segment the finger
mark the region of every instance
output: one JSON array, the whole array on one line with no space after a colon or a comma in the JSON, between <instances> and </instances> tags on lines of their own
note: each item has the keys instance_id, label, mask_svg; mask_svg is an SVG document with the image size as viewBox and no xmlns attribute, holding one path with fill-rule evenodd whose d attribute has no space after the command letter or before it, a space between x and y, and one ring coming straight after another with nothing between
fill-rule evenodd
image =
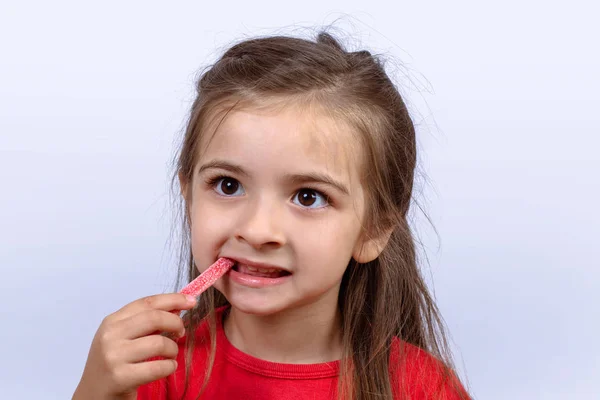
<instances>
[{"instance_id":1,"label":"finger","mask_svg":"<svg viewBox=\"0 0 600 400\"><path fill-rule=\"evenodd\" d=\"M152 335L133 340L128 344L124 358L125 362L132 363L136 363L156 357L163 357L169 359L176 359L179 349L179 348L176 342L166 337L159 335Z\"/></svg>"},{"instance_id":2,"label":"finger","mask_svg":"<svg viewBox=\"0 0 600 400\"><path fill-rule=\"evenodd\" d=\"M146 310L119 322L114 327L114 332L115 336L127 339L135 339L152 334L156 332L168 332L176 334L184 334L184 328L183 320L177 315L166 311L156 310Z\"/></svg>"},{"instance_id":3,"label":"finger","mask_svg":"<svg viewBox=\"0 0 600 400\"><path fill-rule=\"evenodd\" d=\"M142 385L164 378L173 373L177 368L177 361L170 359L165 359L163 360L155 360L132 364L124 364L119 370L115 384L123 388L132 389L137 388Z\"/></svg>"},{"instance_id":4,"label":"finger","mask_svg":"<svg viewBox=\"0 0 600 400\"><path fill-rule=\"evenodd\" d=\"M170 293L168 294L162 294L145 297L134 301L130 303L112 315L114 320L122 320L130 317L143 311L150 310L161 310L165 311L182 310L187 310L192 308L196 303L196 299L192 296L188 296L178 293Z\"/></svg>"}]
</instances>

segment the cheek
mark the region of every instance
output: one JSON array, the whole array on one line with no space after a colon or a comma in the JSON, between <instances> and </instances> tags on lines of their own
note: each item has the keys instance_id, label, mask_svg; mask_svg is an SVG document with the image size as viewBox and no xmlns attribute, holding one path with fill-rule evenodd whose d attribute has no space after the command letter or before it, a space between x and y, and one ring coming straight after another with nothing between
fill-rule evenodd
<instances>
[{"instance_id":1,"label":"cheek","mask_svg":"<svg viewBox=\"0 0 600 400\"><path fill-rule=\"evenodd\" d=\"M231 218L228 218L228 213L219 208L209 202L203 202L199 198L190 210L192 250L196 259L203 257L212 257L213 253L210 249L215 249L226 240L227 234L231 229Z\"/></svg>"},{"instance_id":2,"label":"cheek","mask_svg":"<svg viewBox=\"0 0 600 400\"><path fill-rule=\"evenodd\" d=\"M193 193L193 200L190 209L190 215L192 234L198 235L215 233L225 227L230 219L228 218L227 207L215 200L214 195L206 189L201 187L202 183L197 182Z\"/></svg>"},{"instance_id":3,"label":"cheek","mask_svg":"<svg viewBox=\"0 0 600 400\"><path fill-rule=\"evenodd\" d=\"M318 264L341 265L344 269L352 255L352 251L356 242L360 228L358 221L354 222L351 218L340 218L336 220L325 220L317 225L313 225L301 232L296 232L297 238L296 243L301 243L302 248L298 249L300 254L303 254L306 262Z\"/></svg>"}]
</instances>

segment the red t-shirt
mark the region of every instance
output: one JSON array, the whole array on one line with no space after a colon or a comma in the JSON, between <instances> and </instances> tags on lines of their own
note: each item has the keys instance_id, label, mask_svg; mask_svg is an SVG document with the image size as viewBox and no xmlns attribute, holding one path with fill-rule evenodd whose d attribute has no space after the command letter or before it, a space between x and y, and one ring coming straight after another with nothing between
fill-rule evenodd
<instances>
[{"instance_id":1,"label":"red t-shirt","mask_svg":"<svg viewBox=\"0 0 600 400\"><path fill-rule=\"evenodd\" d=\"M207 387L200 399L223 400L239 399L248 400L283 399L304 400L325 400L336 399L340 361L315 364L284 364L265 361L246 354L236 348L228 341L222 326L222 309L217 314L217 345L215 361ZM397 399L423 400L435 399L446 400L459 400L460 396L442 376L438 370L439 362L423 350L396 339L392 344L390 359L390 371L399 371L397 377L403 389L397 389ZM185 377L185 337L179 340L178 369L166 378L139 387L137 400L180 400L184 389ZM210 350L208 344L197 344L194 350L189 386L184 400L195 400L203 384L205 372L205 364ZM207 324L202 324L198 329L198 340L202 337L208 339L209 332Z\"/></svg>"}]
</instances>

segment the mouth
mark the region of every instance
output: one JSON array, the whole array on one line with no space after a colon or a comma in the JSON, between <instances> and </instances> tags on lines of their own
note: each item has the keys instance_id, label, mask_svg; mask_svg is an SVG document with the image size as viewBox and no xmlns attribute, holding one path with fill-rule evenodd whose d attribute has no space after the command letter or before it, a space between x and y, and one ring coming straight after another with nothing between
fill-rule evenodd
<instances>
[{"instance_id":1,"label":"mouth","mask_svg":"<svg viewBox=\"0 0 600 400\"><path fill-rule=\"evenodd\" d=\"M256 277L268 278L273 279L279 278L291 275L289 271L277 266L251 262L245 260L241 261L235 260L232 269L238 273Z\"/></svg>"}]
</instances>

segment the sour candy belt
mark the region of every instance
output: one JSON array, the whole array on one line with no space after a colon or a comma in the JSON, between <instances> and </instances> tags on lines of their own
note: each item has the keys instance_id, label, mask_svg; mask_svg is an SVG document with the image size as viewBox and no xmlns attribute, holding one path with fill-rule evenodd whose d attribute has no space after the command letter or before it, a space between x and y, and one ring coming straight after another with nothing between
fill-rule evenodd
<instances>
[{"instance_id":1,"label":"sour candy belt","mask_svg":"<svg viewBox=\"0 0 600 400\"><path fill-rule=\"evenodd\" d=\"M197 297L211 286L228 271L235 264L232 260L225 258L220 258L201 274L180 291L180 293Z\"/></svg>"},{"instance_id":2,"label":"sour candy belt","mask_svg":"<svg viewBox=\"0 0 600 400\"><path fill-rule=\"evenodd\" d=\"M211 286L220 278L228 272L234 264L234 261L226 258L220 258L196 278L182 289L180 293L197 297ZM169 333L163 333L161 334L167 337L174 338L173 334ZM180 310L173 310L170 312L178 315L180 314ZM159 357L157 359L163 359L165 358Z\"/></svg>"}]
</instances>

